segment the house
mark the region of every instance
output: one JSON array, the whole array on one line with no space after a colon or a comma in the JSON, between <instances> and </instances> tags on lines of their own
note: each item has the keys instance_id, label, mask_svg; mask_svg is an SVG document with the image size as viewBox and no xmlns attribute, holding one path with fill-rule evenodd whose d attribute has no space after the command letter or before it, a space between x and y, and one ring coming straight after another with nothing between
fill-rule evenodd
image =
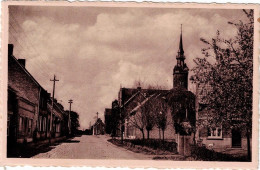
<instances>
[{"instance_id":1,"label":"house","mask_svg":"<svg viewBox=\"0 0 260 170\"><path fill-rule=\"evenodd\" d=\"M241 128L235 127L226 126L219 122L216 124L212 124L208 123L206 126L204 122L210 120L211 116L209 115L214 114L214 111L208 107L208 102L207 97L208 93L212 90L212 87L208 84L198 84L197 87L197 103L198 107L197 112L198 112L197 119L198 119L197 123L199 128L198 128L196 137L198 142L204 145L209 148L213 149L217 151L222 151L231 148L240 148L246 150L247 150L247 145L246 130ZM239 120L231 120L234 121L238 121L239 123Z\"/></svg>"},{"instance_id":2,"label":"house","mask_svg":"<svg viewBox=\"0 0 260 170\"><path fill-rule=\"evenodd\" d=\"M9 43L8 48L8 108L7 131L7 140L8 148L12 147L17 144L29 143L34 142L46 140L50 137L50 130L51 100L52 102L51 96L34 78L28 71L26 68L26 59L16 59L13 55L13 45ZM55 101L54 106L53 124L55 135L52 137L58 137L64 135L62 131L67 125L64 118L64 111L63 106Z\"/></svg>"},{"instance_id":3,"label":"house","mask_svg":"<svg viewBox=\"0 0 260 170\"><path fill-rule=\"evenodd\" d=\"M65 118L64 118L66 115L64 109L64 107L59 103L58 103L56 99L54 99L53 106L52 126L52 137L59 137L66 134L65 130L69 130L66 128L63 127L67 127L68 124ZM49 115L51 115L52 103L52 98L48 103L48 109ZM50 122L50 119L49 120Z\"/></svg>"},{"instance_id":4,"label":"house","mask_svg":"<svg viewBox=\"0 0 260 170\"><path fill-rule=\"evenodd\" d=\"M48 108L47 106L50 99L50 93L49 93L45 90L41 90L40 95L41 95L39 105L39 113L37 121L37 126L34 130L34 139L38 141L39 140L44 140L49 138L50 136L49 132L50 120L50 113L48 112Z\"/></svg>"},{"instance_id":5,"label":"house","mask_svg":"<svg viewBox=\"0 0 260 170\"><path fill-rule=\"evenodd\" d=\"M33 131L37 128L37 123L40 106L40 97L45 98L44 94L44 90L41 86L26 69L26 61L23 59L16 59L13 55L13 45L9 43L8 48L8 121L7 134L8 144L22 143L27 142L33 142ZM46 100L42 100L42 106L46 104ZM46 111L47 108L41 107L42 111Z\"/></svg>"},{"instance_id":6,"label":"house","mask_svg":"<svg viewBox=\"0 0 260 170\"><path fill-rule=\"evenodd\" d=\"M93 131L93 135L104 135L105 131L105 124L103 122L99 117L93 126L92 125Z\"/></svg>"}]
</instances>

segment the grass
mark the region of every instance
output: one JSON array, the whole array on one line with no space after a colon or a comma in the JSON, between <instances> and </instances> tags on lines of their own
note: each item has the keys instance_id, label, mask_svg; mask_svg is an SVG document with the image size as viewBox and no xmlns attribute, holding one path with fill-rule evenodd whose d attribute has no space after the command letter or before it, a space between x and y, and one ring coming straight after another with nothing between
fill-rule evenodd
<instances>
[{"instance_id":1,"label":"grass","mask_svg":"<svg viewBox=\"0 0 260 170\"><path fill-rule=\"evenodd\" d=\"M152 155L154 155L153 159L156 160L165 160L186 161L227 161L244 162L248 161L246 156L237 155L233 155L217 152L213 150L208 149L204 146L200 146L194 145L191 146L191 155L186 157L179 155L178 154L176 149L178 145L174 142L166 142L168 141L163 142L159 140L149 139L151 140L133 139L134 140L127 139L122 142L121 144L121 140L115 139L109 139L108 141L116 145L132 151L138 153L142 153Z\"/></svg>"},{"instance_id":2,"label":"grass","mask_svg":"<svg viewBox=\"0 0 260 170\"><path fill-rule=\"evenodd\" d=\"M157 140L149 139L151 140L138 140L140 139L128 140L128 139L123 141L123 143L121 143L121 140L115 139L109 139L108 141L116 145L124 148L131 151L138 153L142 153L150 155L172 155L177 153L176 147L176 143L174 142L164 142Z\"/></svg>"}]
</instances>

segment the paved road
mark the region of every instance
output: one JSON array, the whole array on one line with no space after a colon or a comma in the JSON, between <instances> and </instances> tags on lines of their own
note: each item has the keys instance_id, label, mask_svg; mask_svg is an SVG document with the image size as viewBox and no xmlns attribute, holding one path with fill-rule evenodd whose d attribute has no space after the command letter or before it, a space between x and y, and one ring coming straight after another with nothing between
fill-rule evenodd
<instances>
[{"instance_id":1,"label":"paved road","mask_svg":"<svg viewBox=\"0 0 260 170\"><path fill-rule=\"evenodd\" d=\"M83 136L74 138L70 141L65 142L58 145L48 152L39 154L34 156L33 158L54 158L58 159L62 158L71 159L139 159L137 160L144 159L152 159L152 157L148 155L146 155L139 153L135 153L131 151L129 151L123 148L116 146L111 143L107 141L109 137L104 135L98 136L90 136L83 135Z\"/></svg>"}]
</instances>

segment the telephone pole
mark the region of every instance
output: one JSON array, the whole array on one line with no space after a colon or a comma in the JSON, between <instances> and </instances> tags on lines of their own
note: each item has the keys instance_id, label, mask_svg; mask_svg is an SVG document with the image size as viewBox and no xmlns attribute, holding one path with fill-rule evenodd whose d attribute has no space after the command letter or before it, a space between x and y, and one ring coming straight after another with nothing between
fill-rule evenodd
<instances>
[{"instance_id":1,"label":"telephone pole","mask_svg":"<svg viewBox=\"0 0 260 170\"><path fill-rule=\"evenodd\" d=\"M71 99L67 102L70 104L69 113L69 119L68 124L69 130L69 134L71 134L71 120L70 116L71 112L71 105L73 102L73 100Z\"/></svg>"},{"instance_id":2,"label":"telephone pole","mask_svg":"<svg viewBox=\"0 0 260 170\"><path fill-rule=\"evenodd\" d=\"M98 115L99 113L97 111L96 115L97 113L97 121L98 119Z\"/></svg>"},{"instance_id":3,"label":"telephone pole","mask_svg":"<svg viewBox=\"0 0 260 170\"><path fill-rule=\"evenodd\" d=\"M54 79L49 81L53 81L53 88L52 103L51 113L50 122L50 136L49 140L50 138L49 142L51 143L52 128L52 121L53 117L52 119L53 115L53 111L54 103L55 87L55 82L60 80L57 80L55 74L54 75Z\"/></svg>"}]
</instances>

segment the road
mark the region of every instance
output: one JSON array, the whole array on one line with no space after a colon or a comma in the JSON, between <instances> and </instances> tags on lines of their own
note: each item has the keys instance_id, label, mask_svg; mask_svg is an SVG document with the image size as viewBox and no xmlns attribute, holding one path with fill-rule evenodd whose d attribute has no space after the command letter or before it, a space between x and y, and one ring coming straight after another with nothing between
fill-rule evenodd
<instances>
[{"instance_id":1,"label":"road","mask_svg":"<svg viewBox=\"0 0 260 170\"><path fill-rule=\"evenodd\" d=\"M123 148L116 146L111 143L107 141L109 137L104 135L96 136L92 136L84 135L80 137L76 137L69 141L66 141L58 145L52 147L54 147L54 148L47 152L38 154L38 155L33 156L33 158L51 158L60 159L64 158L69 159L134 159L143 160L152 159L152 157L148 155L146 155L139 153L135 153L131 151L129 151Z\"/></svg>"}]
</instances>

